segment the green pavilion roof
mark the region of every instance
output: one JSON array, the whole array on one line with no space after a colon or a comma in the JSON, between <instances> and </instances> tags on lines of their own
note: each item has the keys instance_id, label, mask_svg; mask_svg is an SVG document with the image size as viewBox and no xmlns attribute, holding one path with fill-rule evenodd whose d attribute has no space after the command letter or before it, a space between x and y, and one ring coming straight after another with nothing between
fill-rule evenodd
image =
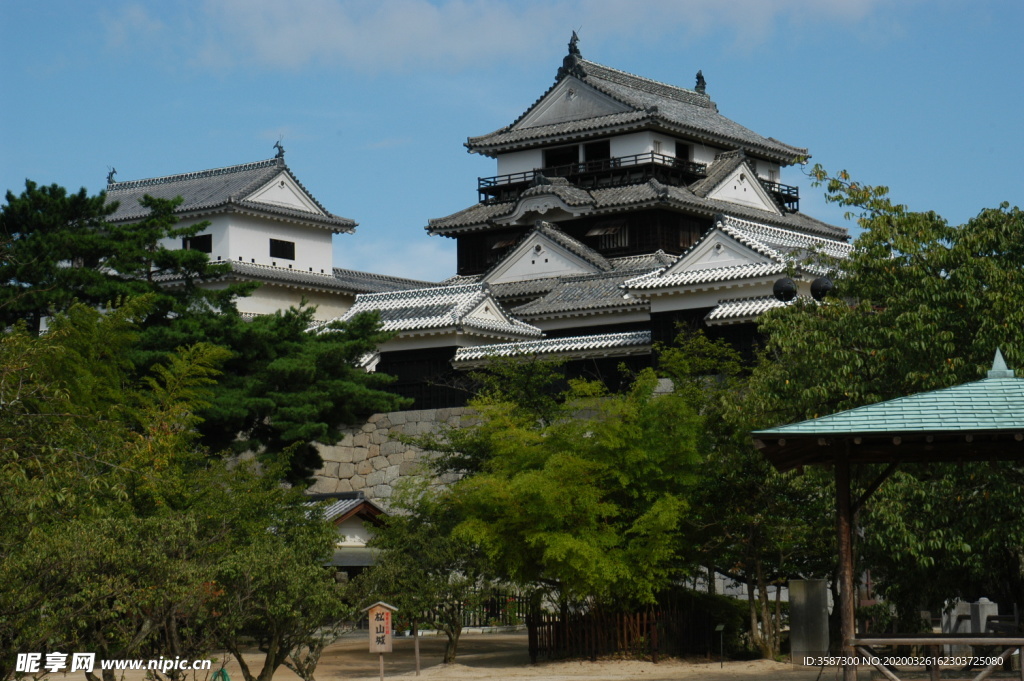
<instances>
[{"instance_id":1,"label":"green pavilion roof","mask_svg":"<svg viewBox=\"0 0 1024 681\"><path fill-rule=\"evenodd\" d=\"M781 471L801 465L832 463L836 457L836 445L842 445L853 459L865 462L972 460L999 458L1015 458L1022 453L1021 442L1024 438L1024 378L1015 378L998 349L992 370L982 380L869 405L810 420L751 433L758 445Z\"/></svg>"}]
</instances>

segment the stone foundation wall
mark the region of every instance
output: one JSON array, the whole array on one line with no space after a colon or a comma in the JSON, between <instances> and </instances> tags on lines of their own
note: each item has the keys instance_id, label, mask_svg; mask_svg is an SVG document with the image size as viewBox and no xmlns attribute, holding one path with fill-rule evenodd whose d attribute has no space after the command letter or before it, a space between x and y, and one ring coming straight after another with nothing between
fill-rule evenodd
<instances>
[{"instance_id":1,"label":"stone foundation wall","mask_svg":"<svg viewBox=\"0 0 1024 681\"><path fill-rule=\"evenodd\" d=\"M418 410L374 414L368 418L365 424L347 429L342 439L335 445L317 445L325 465L315 473L315 482L308 490L314 493L363 491L367 498L384 501L392 496L395 484L399 478L418 474L422 471L421 462L431 454L418 447L402 442L401 438L437 433L444 427L460 427L470 421L471 413L466 407Z\"/></svg>"}]
</instances>

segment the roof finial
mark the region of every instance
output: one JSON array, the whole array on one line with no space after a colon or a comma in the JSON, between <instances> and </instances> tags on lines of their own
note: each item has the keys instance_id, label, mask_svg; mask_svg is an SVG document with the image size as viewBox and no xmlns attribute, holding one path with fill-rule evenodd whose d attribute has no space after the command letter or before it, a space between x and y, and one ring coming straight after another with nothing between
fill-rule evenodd
<instances>
[{"instance_id":1,"label":"roof finial","mask_svg":"<svg viewBox=\"0 0 1024 681\"><path fill-rule=\"evenodd\" d=\"M695 91L701 94L706 94L706 82L702 74L702 70L698 70L696 77L696 82Z\"/></svg>"},{"instance_id":2,"label":"roof finial","mask_svg":"<svg viewBox=\"0 0 1024 681\"><path fill-rule=\"evenodd\" d=\"M281 143L281 138L273 145L277 152L274 158L283 159L284 157L285 150Z\"/></svg>"},{"instance_id":3,"label":"roof finial","mask_svg":"<svg viewBox=\"0 0 1024 681\"><path fill-rule=\"evenodd\" d=\"M563 59L563 64L559 69L556 76L556 81L562 80L566 76L571 75L580 78L584 78L586 73L582 66L583 57L578 47L579 38L577 32L573 29L571 38L568 44L568 53Z\"/></svg>"},{"instance_id":4,"label":"roof finial","mask_svg":"<svg viewBox=\"0 0 1024 681\"><path fill-rule=\"evenodd\" d=\"M114 184L114 177L117 172L116 168L112 167L108 167L107 182L108 185Z\"/></svg>"},{"instance_id":5,"label":"roof finial","mask_svg":"<svg viewBox=\"0 0 1024 681\"><path fill-rule=\"evenodd\" d=\"M1013 370L1008 369L1000 349L997 347L991 371L987 373L987 378L1014 378L1015 374Z\"/></svg>"}]
</instances>

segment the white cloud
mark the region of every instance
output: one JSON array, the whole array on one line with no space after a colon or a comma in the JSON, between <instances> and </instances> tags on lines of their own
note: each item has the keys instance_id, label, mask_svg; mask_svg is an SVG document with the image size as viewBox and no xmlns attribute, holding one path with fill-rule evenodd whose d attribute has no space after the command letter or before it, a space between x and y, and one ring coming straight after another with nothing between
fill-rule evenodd
<instances>
[{"instance_id":1,"label":"white cloud","mask_svg":"<svg viewBox=\"0 0 1024 681\"><path fill-rule=\"evenodd\" d=\"M548 58L553 44L565 44L571 29L582 28L583 48L606 41L669 38L691 40L719 30L731 36L731 43L753 47L785 28L824 21L853 27L869 18L883 3L879 0L638 0L575 0L555 3L531 0L514 3L479 0L388 0L377 2L358 0L307 0L297 3L283 3L278 0L205 0L206 35L197 57L205 67L230 68L246 63L292 70L313 62L372 73L412 68L455 69L500 63L512 59Z\"/></svg>"},{"instance_id":2,"label":"white cloud","mask_svg":"<svg viewBox=\"0 0 1024 681\"><path fill-rule=\"evenodd\" d=\"M150 14L146 7L135 3L130 3L113 10L104 11L101 18L106 34L106 40L108 48L119 49L136 44L144 45L165 28L164 24Z\"/></svg>"}]
</instances>

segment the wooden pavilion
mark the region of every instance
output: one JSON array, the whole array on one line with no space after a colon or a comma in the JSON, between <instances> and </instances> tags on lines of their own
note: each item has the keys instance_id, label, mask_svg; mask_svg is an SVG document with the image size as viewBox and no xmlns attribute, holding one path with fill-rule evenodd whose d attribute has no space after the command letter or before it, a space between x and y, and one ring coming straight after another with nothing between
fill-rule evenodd
<instances>
[{"instance_id":1,"label":"wooden pavilion","mask_svg":"<svg viewBox=\"0 0 1024 681\"><path fill-rule=\"evenodd\" d=\"M886 401L815 419L751 433L757 446L780 472L812 464L835 467L841 622L844 657L875 657L874 647L886 645L921 645L938 655L942 645L999 646L1006 656L1024 648L1024 635L959 635L947 634L858 636L855 629L854 574L852 543L852 521L854 513L902 462L976 462L1003 459L1024 459L1024 378L1016 378L997 349L993 366L985 379L947 388ZM868 464L887 465L855 501L851 495L851 467ZM856 681L857 665L844 665L844 681ZM894 671L880 664L874 666L889 679L899 681ZM998 665L981 669L975 681L988 677ZM939 666L930 665L931 679L940 679Z\"/></svg>"}]
</instances>

